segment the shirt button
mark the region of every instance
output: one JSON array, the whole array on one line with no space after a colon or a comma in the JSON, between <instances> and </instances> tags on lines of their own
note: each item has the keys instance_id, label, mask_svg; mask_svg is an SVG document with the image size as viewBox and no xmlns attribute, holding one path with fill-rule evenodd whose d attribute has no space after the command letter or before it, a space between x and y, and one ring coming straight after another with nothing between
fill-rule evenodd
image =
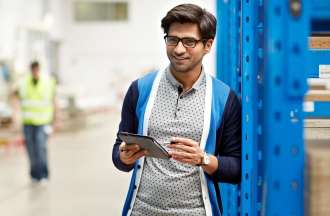
<instances>
[{"instance_id":1,"label":"shirt button","mask_svg":"<svg viewBox=\"0 0 330 216\"><path fill-rule=\"evenodd\" d=\"M138 165L137 168L140 169L141 167L141 165Z\"/></svg>"}]
</instances>

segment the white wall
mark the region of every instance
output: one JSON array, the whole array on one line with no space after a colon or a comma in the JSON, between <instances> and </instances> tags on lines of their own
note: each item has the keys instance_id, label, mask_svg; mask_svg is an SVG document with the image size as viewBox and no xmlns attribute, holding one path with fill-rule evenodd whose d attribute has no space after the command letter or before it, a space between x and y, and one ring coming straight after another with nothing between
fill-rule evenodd
<instances>
[{"instance_id":1,"label":"white wall","mask_svg":"<svg viewBox=\"0 0 330 216\"><path fill-rule=\"evenodd\" d=\"M160 26L161 20L171 8L181 3L195 3L215 13L215 0L196 0L192 1L174 0L129 0L129 22L77 23L73 20L73 0L0 0L0 59L7 59L22 63L22 59L26 60L19 66L28 71L29 53L19 52L19 50L25 50L26 42L21 44L17 42L20 37L18 28L30 26L43 26L45 22L44 18L46 5L53 17L51 28L48 32L53 39L60 41L59 60L59 72L62 83L84 96L91 97L110 94L115 98L121 97L129 83L148 70L163 68L168 64L162 30ZM214 69L214 47L212 52L205 57L204 64L207 70L212 73Z\"/></svg>"},{"instance_id":2,"label":"white wall","mask_svg":"<svg viewBox=\"0 0 330 216\"><path fill-rule=\"evenodd\" d=\"M153 68L160 68L168 64L163 37L163 33L160 26L161 18L165 16L166 12L177 4L187 2L178 0L133 0L129 1L129 21L120 23L75 23L73 19L73 0L61 0L62 13L60 18L63 25L61 27L61 36L62 40L60 52L60 72L63 83L80 88L88 89L87 94L99 93L99 91L109 91L109 87L126 89L127 85L136 78L140 76L141 72ZM214 0L196 0L189 3L196 3L212 12L216 11L215 10ZM214 71L214 48L213 52L206 57L205 62L205 66L208 71Z\"/></svg>"},{"instance_id":3,"label":"white wall","mask_svg":"<svg viewBox=\"0 0 330 216\"><path fill-rule=\"evenodd\" d=\"M52 16L46 16L47 9L58 0L0 0L0 26L1 30L0 39L0 60L5 62L11 66L10 69L14 69L14 76L15 76L23 72L29 71L29 65L31 61L36 59L40 61L42 71L50 72L50 60L48 56L49 50L48 45L51 38L58 32L59 24L54 20Z\"/></svg>"},{"instance_id":4,"label":"white wall","mask_svg":"<svg viewBox=\"0 0 330 216\"><path fill-rule=\"evenodd\" d=\"M0 59L10 59L15 56L15 52L16 42L18 35L18 29L23 26L33 25L40 21L42 17L42 0L28 0L30 1L22 0L0 0L0 27L1 31L0 38Z\"/></svg>"}]
</instances>

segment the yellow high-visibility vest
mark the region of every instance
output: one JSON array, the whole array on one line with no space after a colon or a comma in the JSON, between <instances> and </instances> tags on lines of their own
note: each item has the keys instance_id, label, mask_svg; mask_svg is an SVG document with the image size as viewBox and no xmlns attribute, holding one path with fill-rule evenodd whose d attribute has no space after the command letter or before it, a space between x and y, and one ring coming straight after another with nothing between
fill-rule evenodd
<instances>
[{"instance_id":1,"label":"yellow high-visibility vest","mask_svg":"<svg viewBox=\"0 0 330 216\"><path fill-rule=\"evenodd\" d=\"M33 125L45 125L51 123L53 119L54 111L54 98L55 94L56 84L55 80L49 76L44 74L40 75L38 82L35 86L33 83L33 79L31 74L29 74L22 83L19 90L19 96L21 101L22 117L24 124Z\"/></svg>"}]
</instances>

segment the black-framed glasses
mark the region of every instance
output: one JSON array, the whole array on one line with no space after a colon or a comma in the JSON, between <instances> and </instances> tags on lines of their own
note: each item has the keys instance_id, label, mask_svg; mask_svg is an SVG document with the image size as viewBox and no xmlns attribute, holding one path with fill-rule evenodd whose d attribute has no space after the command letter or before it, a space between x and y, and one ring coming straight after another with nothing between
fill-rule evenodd
<instances>
[{"instance_id":1,"label":"black-framed glasses","mask_svg":"<svg viewBox=\"0 0 330 216\"><path fill-rule=\"evenodd\" d=\"M180 38L175 36L171 36L165 35L164 37L166 45L171 46L177 46L180 41L181 41L184 47L189 48L194 48L197 44L198 42L202 42L206 41L205 39L197 40L193 38L188 37Z\"/></svg>"}]
</instances>

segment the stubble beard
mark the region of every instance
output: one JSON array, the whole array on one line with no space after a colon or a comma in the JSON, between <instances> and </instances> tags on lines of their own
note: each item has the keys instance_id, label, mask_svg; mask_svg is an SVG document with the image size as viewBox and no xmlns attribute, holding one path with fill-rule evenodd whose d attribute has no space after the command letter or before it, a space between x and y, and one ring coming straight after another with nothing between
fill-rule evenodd
<instances>
[{"instance_id":1,"label":"stubble beard","mask_svg":"<svg viewBox=\"0 0 330 216\"><path fill-rule=\"evenodd\" d=\"M175 63L171 61L170 62L170 67L172 71L172 72L176 72L182 74L186 74L192 71L196 66L200 64L201 61L199 61L193 64L193 63L186 65L178 65Z\"/></svg>"}]
</instances>

